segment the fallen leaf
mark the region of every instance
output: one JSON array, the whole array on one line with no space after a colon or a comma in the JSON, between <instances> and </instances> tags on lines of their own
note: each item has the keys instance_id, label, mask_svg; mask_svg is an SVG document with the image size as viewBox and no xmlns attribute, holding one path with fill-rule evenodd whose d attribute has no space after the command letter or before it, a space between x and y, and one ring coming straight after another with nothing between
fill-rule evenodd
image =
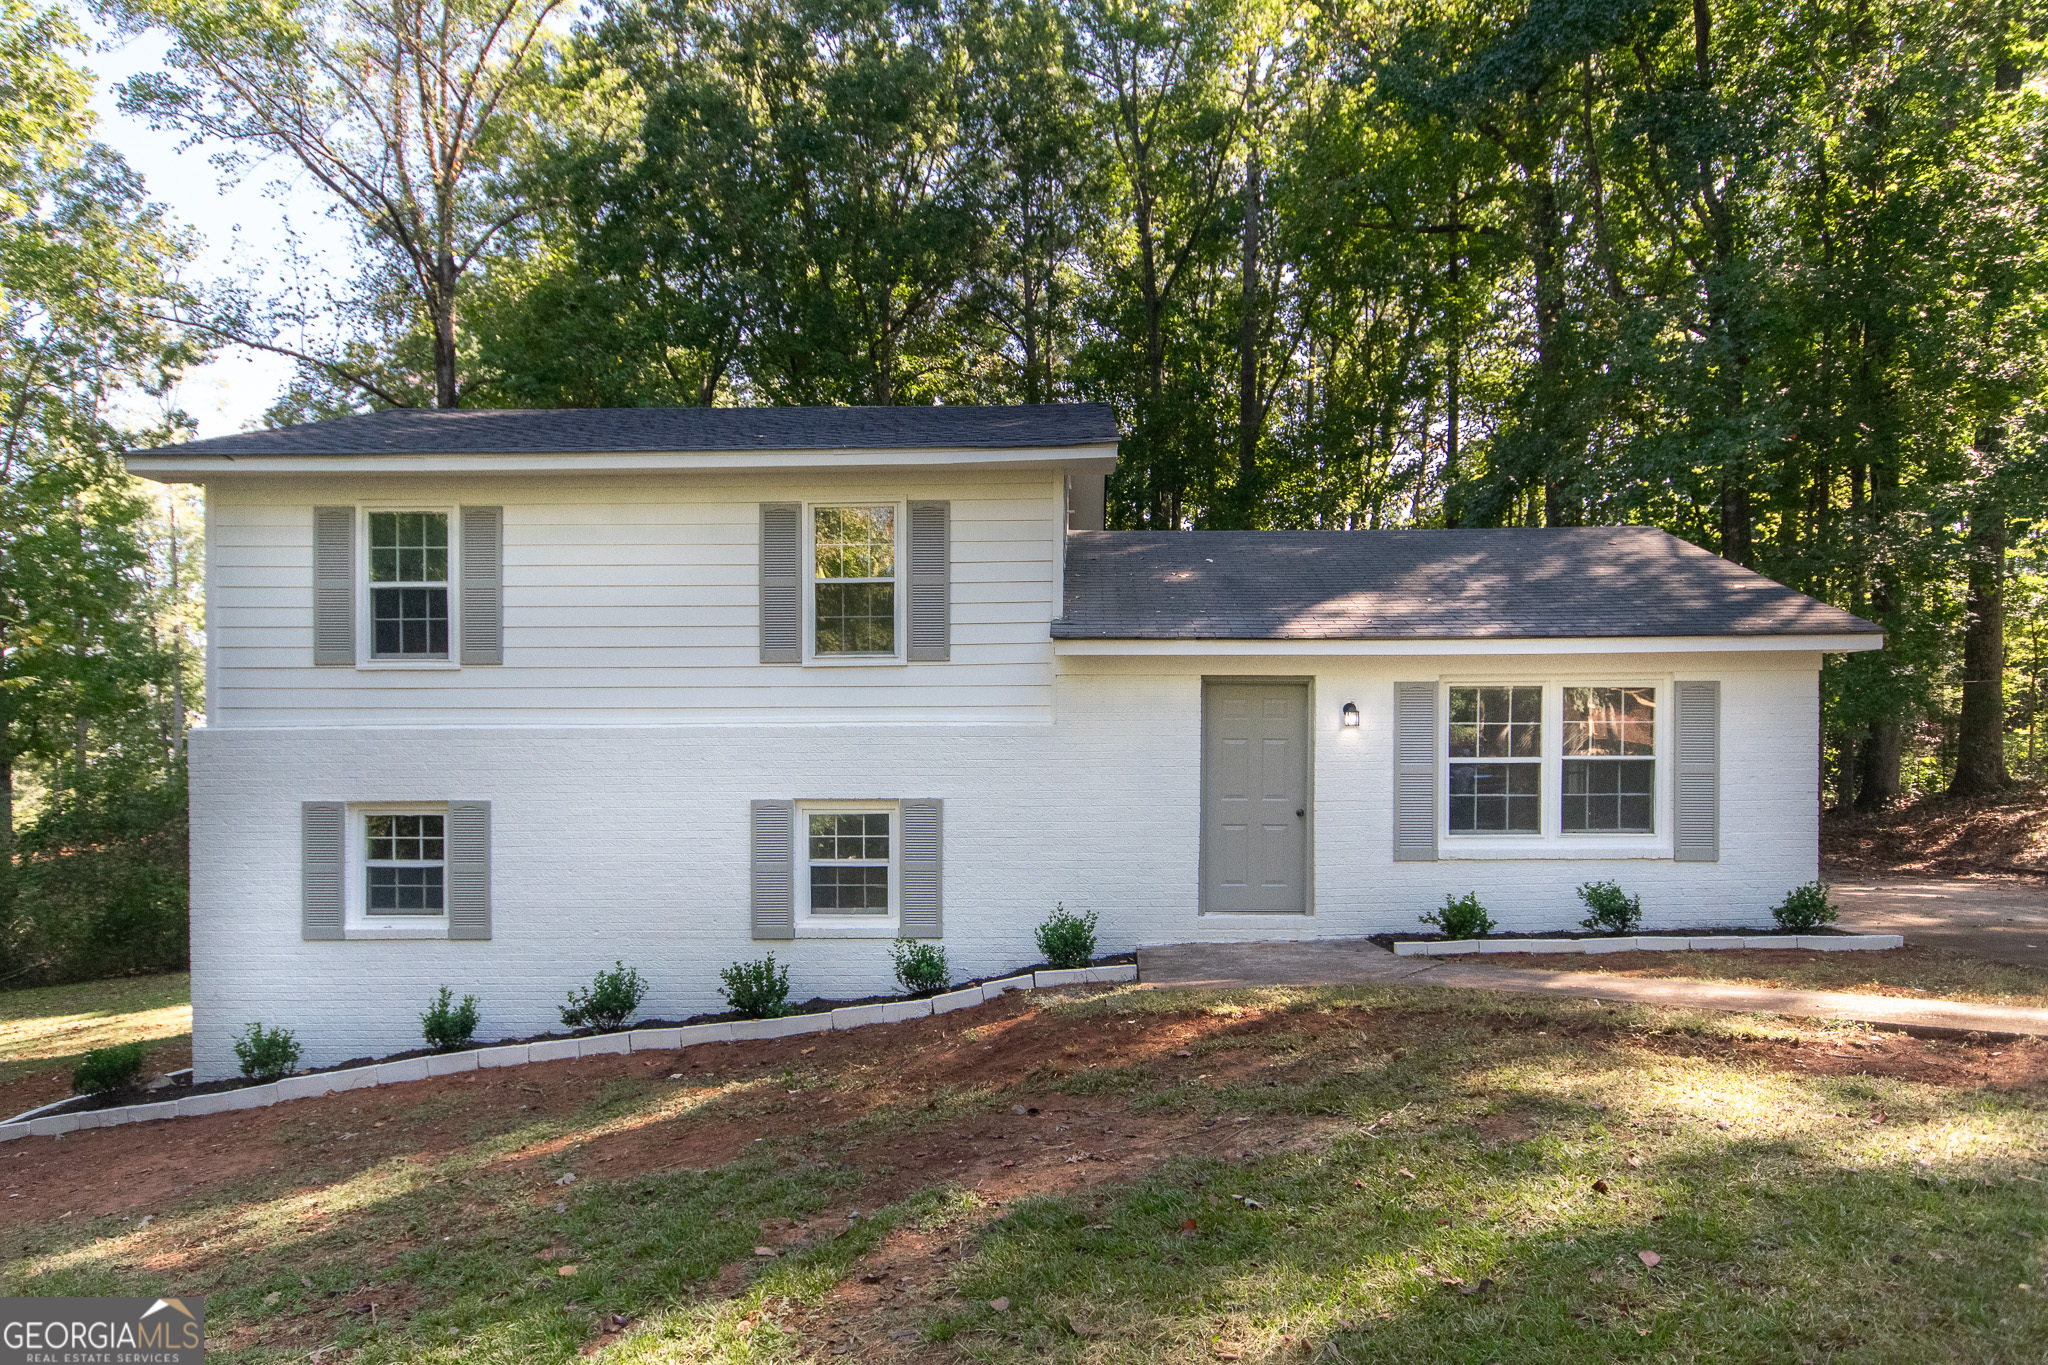
<instances>
[{"instance_id":1,"label":"fallen leaf","mask_svg":"<svg viewBox=\"0 0 2048 1365\"><path fill-rule=\"evenodd\" d=\"M1100 1224L1096 1225L1090 1225L1086 1230L1093 1231L1106 1231L1113 1230L1113 1225L1107 1224Z\"/></svg>"},{"instance_id":2,"label":"fallen leaf","mask_svg":"<svg viewBox=\"0 0 2048 1365\"><path fill-rule=\"evenodd\" d=\"M1593 1191L1603 1195L1609 1193L1609 1188L1604 1179L1596 1179L1592 1185Z\"/></svg>"},{"instance_id":3,"label":"fallen leaf","mask_svg":"<svg viewBox=\"0 0 2048 1365\"><path fill-rule=\"evenodd\" d=\"M1661 1263L1661 1257L1657 1252L1647 1250L1637 1252L1638 1259L1647 1267L1654 1267Z\"/></svg>"},{"instance_id":4,"label":"fallen leaf","mask_svg":"<svg viewBox=\"0 0 2048 1365\"><path fill-rule=\"evenodd\" d=\"M1365 1182L1362 1179L1354 1181L1354 1187L1360 1189L1366 1188Z\"/></svg>"},{"instance_id":5,"label":"fallen leaf","mask_svg":"<svg viewBox=\"0 0 2048 1365\"><path fill-rule=\"evenodd\" d=\"M281 1298L281 1291L272 1291L263 1298L263 1303L267 1306L276 1304Z\"/></svg>"},{"instance_id":6,"label":"fallen leaf","mask_svg":"<svg viewBox=\"0 0 2048 1365\"><path fill-rule=\"evenodd\" d=\"M578 1267L573 1264L564 1264L558 1268L558 1275L564 1277L574 1276L578 1272Z\"/></svg>"},{"instance_id":7,"label":"fallen leaf","mask_svg":"<svg viewBox=\"0 0 2048 1365\"><path fill-rule=\"evenodd\" d=\"M765 1246L756 1246L753 1250L754 1256L771 1258L777 1255L775 1249Z\"/></svg>"},{"instance_id":8,"label":"fallen leaf","mask_svg":"<svg viewBox=\"0 0 2048 1365\"><path fill-rule=\"evenodd\" d=\"M1183 1218L1180 1229L1183 1234L1192 1234L1198 1231L1198 1225L1196 1220L1192 1217Z\"/></svg>"},{"instance_id":9,"label":"fallen leaf","mask_svg":"<svg viewBox=\"0 0 2048 1365\"><path fill-rule=\"evenodd\" d=\"M1633 1168L1640 1168L1642 1163L1639 1156L1631 1155L1626 1158L1628 1164Z\"/></svg>"},{"instance_id":10,"label":"fallen leaf","mask_svg":"<svg viewBox=\"0 0 2048 1365\"><path fill-rule=\"evenodd\" d=\"M1474 1295L1483 1292L1492 1287L1493 1283L1490 1278L1482 1278L1477 1284L1460 1289L1459 1294L1467 1296Z\"/></svg>"},{"instance_id":11,"label":"fallen leaf","mask_svg":"<svg viewBox=\"0 0 2048 1365\"><path fill-rule=\"evenodd\" d=\"M1261 1209L1266 1206L1260 1201L1246 1197L1243 1201L1244 1206L1249 1209Z\"/></svg>"},{"instance_id":12,"label":"fallen leaf","mask_svg":"<svg viewBox=\"0 0 2048 1365\"><path fill-rule=\"evenodd\" d=\"M309 1290L313 1288L313 1282L309 1276L302 1276L301 1282L303 1287Z\"/></svg>"},{"instance_id":13,"label":"fallen leaf","mask_svg":"<svg viewBox=\"0 0 2048 1365\"><path fill-rule=\"evenodd\" d=\"M1069 1316L1067 1323L1071 1331L1077 1335L1085 1337L1100 1336L1105 1334L1107 1330L1104 1326L1087 1323Z\"/></svg>"},{"instance_id":14,"label":"fallen leaf","mask_svg":"<svg viewBox=\"0 0 2048 1365\"><path fill-rule=\"evenodd\" d=\"M1411 1171L1405 1168L1397 1168L1397 1174L1412 1180L1416 1178Z\"/></svg>"},{"instance_id":15,"label":"fallen leaf","mask_svg":"<svg viewBox=\"0 0 2048 1365\"><path fill-rule=\"evenodd\" d=\"M998 1312L1006 1312L1010 1307L1010 1300L1006 1297L999 1297L988 1302L988 1307L992 1310Z\"/></svg>"}]
</instances>

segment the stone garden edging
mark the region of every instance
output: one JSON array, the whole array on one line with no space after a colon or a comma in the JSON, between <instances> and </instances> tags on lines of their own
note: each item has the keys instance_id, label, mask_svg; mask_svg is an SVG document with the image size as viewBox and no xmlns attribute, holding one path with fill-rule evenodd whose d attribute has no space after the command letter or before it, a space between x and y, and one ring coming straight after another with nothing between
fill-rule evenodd
<instances>
[{"instance_id":1,"label":"stone garden edging","mask_svg":"<svg viewBox=\"0 0 2048 1365\"><path fill-rule=\"evenodd\" d=\"M1762 949L1806 949L1826 951L1888 950L1904 946L1904 937L1893 934L1869 935L1787 935L1683 937L1650 935L1572 939L1477 939L1419 942L1396 942L1392 950L1399 956L1445 956L1469 954L1539 953L1605 953L1629 951L1680 951Z\"/></svg>"},{"instance_id":2,"label":"stone garden edging","mask_svg":"<svg viewBox=\"0 0 2048 1365\"><path fill-rule=\"evenodd\" d=\"M326 1072L289 1076L275 1082L169 1100L74 1113L46 1114L49 1104L0 1123L0 1142L31 1136L59 1136L66 1132L265 1107L286 1101L479 1070L603 1055L676 1050L706 1043L762 1040L907 1021L979 1006L1012 991L1136 981L1136 964L1119 965L1026 973L926 998L846 1007L808 1015L636 1030L523 1044L498 1045Z\"/></svg>"}]
</instances>

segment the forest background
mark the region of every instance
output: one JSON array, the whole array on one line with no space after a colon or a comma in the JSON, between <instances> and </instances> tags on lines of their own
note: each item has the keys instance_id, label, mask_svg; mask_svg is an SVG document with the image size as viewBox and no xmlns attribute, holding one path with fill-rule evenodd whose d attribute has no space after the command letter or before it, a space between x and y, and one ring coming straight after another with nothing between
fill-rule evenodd
<instances>
[{"instance_id":1,"label":"forest background","mask_svg":"<svg viewBox=\"0 0 2048 1365\"><path fill-rule=\"evenodd\" d=\"M0 986L166 967L182 961L185 934L183 733L202 708L199 500L147 491L119 472L120 452L188 434L178 378L222 348L254 348L297 366L266 420L281 423L391 406L1109 402L1125 432L1109 524L1156 529L1653 524L1884 625L1884 651L1830 658L1821 685L1824 803L1840 811L2041 793L2048 652L2048 0L1538 0L1502 6L1461 0L724 0L602 0L574 13L555 0L107 0L88 14L4 0L0 8L0 785L10 857L0 860ZM206 276L193 234L151 203L143 177L94 139L91 27L161 41L165 61L120 84L120 107L209 148L223 182L274 175L316 195L350 247L346 272L291 258Z\"/></svg>"}]
</instances>

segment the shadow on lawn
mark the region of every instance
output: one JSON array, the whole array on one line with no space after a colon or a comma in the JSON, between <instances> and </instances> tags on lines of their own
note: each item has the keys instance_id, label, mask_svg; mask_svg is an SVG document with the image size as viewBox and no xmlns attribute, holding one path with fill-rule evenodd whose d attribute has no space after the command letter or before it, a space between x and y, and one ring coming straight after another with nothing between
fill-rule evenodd
<instances>
[{"instance_id":1,"label":"shadow on lawn","mask_svg":"<svg viewBox=\"0 0 2048 1365\"><path fill-rule=\"evenodd\" d=\"M749 1121L782 1078L761 1072L676 1111L656 1086L620 1081L573 1111L477 1133L456 1153L401 1152L308 1189L261 1179L169 1215L145 1238L96 1222L32 1235L5 1283L11 1293L207 1292L222 1360L330 1352L358 1360L567 1361L596 1341L617 1361L790 1359L799 1347L776 1322L815 1332L835 1287L920 1219L955 1217L965 1259L939 1268L932 1294L896 1300L889 1322L918 1330L870 1337L865 1357L1089 1360L1289 1358L1299 1346L1342 1360L1581 1361L1663 1354L1734 1359L1999 1359L2048 1334L2036 1286L2048 1223L2036 1190L2001 1183L2041 1149L2038 1095L1937 1094L1883 1079L1794 1077L1707 1060L1643 1055L1627 1034L1637 1017L1560 1001L1533 1008L1359 1009L1330 1000L1277 1007L1102 1000L1071 1012L1098 1025L1167 1014L1188 1021L1189 1048L1133 1047L1143 1061L1088 1071L1090 1050L1050 1046L1033 1082L1223 1125L1296 1132L1319 1116L1346 1126L1311 1149L1167 1162L1085 1193L1030 1199L991 1218L930 1171L879 1178L842 1155L849 1137L907 1156L907 1136L992 1107L993 1090L957 1083L748 1151L708 1168L553 1184L602 1133ZM792 1227L760 1258L764 1226L885 1199L889 1207L811 1234Z\"/></svg>"}]
</instances>

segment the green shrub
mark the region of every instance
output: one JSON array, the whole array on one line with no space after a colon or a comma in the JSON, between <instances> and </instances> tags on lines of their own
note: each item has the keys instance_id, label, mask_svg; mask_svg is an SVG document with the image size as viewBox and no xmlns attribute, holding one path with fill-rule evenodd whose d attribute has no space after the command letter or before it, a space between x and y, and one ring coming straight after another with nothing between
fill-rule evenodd
<instances>
[{"instance_id":1,"label":"green shrub","mask_svg":"<svg viewBox=\"0 0 2048 1365\"><path fill-rule=\"evenodd\" d=\"M915 995L935 993L950 983L950 969L943 948L933 943L899 939L892 946L895 976L906 992Z\"/></svg>"},{"instance_id":2,"label":"green shrub","mask_svg":"<svg viewBox=\"0 0 2048 1365\"><path fill-rule=\"evenodd\" d=\"M1079 915L1065 911L1063 903L1057 903L1055 911L1035 930L1037 946L1049 966L1055 969L1075 969L1087 966L1095 958L1097 921L1095 913L1091 911Z\"/></svg>"},{"instance_id":3,"label":"green shrub","mask_svg":"<svg viewBox=\"0 0 2048 1365\"><path fill-rule=\"evenodd\" d=\"M104 1094L128 1088L139 1082L143 1071L147 1045L142 1040L89 1050L74 1069L71 1088L78 1094Z\"/></svg>"},{"instance_id":4,"label":"green shrub","mask_svg":"<svg viewBox=\"0 0 2048 1365\"><path fill-rule=\"evenodd\" d=\"M188 964L187 833L183 773L170 781L121 772L91 775L85 790L68 792L65 804L47 810L19 831L13 885L0 902L0 972L11 988L181 970Z\"/></svg>"},{"instance_id":5,"label":"green shrub","mask_svg":"<svg viewBox=\"0 0 2048 1365\"><path fill-rule=\"evenodd\" d=\"M1591 913L1579 923L1586 930L1603 930L1616 935L1633 935L1640 929L1642 920L1640 897L1627 895L1617 882L1606 881L1583 884L1576 893Z\"/></svg>"},{"instance_id":6,"label":"green shrub","mask_svg":"<svg viewBox=\"0 0 2048 1365\"><path fill-rule=\"evenodd\" d=\"M233 1045L243 1077L261 1081L272 1081L294 1073L301 1057L301 1050L290 1030L284 1028L266 1029L261 1023L251 1023Z\"/></svg>"},{"instance_id":7,"label":"green shrub","mask_svg":"<svg viewBox=\"0 0 2048 1365\"><path fill-rule=\"evenodd\" d=\"M465 995L459 1004L453 1003L451 989L444 984L427 1011L420 1016L423 1036L426 1042L438 1052L449 1052L463 1049L470 1044L478 1022L478 1003L475 995Z\"/></svg>"},{"instance_id":8,"label":"green shrub","mask_svg":"<svg viewBox=\"0 0 2048 1365\"><path fill-rule=\"evenodd\" d=\"M1816 881L1793 889L1781 904L1771 910L1778 927L1789 932L1805 932L1837 920L1837 911L1829 897L1830 886L1824 882Z\"/></svg>"},{"instance_id":9,"label":"green shrub","mask_svg":"<svg viewBox=\"0 0 2048 1365\"><path fill-rule=\"evenodd\" d=\"M1455 940L1483 937L1493 932L1498 927L1480 903L1475 892L1460 898L1446 897L1444 908L1419 916L1421 922L1436 926L1447 938Z\"/></svg>"},{"instance_id":10,"label":"green shrub","mask_svg":"<svg viewBox=\"0 0 2048 1365\"><path fill-rule=\"evenodd\" d=\"M758 961L736 962L721 970L721 992L732 1010L749 1019L777 1018L785 1013L789 989L787 965L778 965L773 953Z\"/></svg>"},{"instance_id":11,"label":"green shrub","mask_svg":"<svg viewBox=\"0 0 2048 1365\"><path fill-rule=\"evenodd\" d=\"M590 1027L602 1032L619 1030L633 1017L648 989L636 969L625 968L622 961L615 960L614 970L598 972L590 988L572 990L567 993L568 1003L559 1010L563 1025L572 1028Z\"/></svg>"}]
</instances>

